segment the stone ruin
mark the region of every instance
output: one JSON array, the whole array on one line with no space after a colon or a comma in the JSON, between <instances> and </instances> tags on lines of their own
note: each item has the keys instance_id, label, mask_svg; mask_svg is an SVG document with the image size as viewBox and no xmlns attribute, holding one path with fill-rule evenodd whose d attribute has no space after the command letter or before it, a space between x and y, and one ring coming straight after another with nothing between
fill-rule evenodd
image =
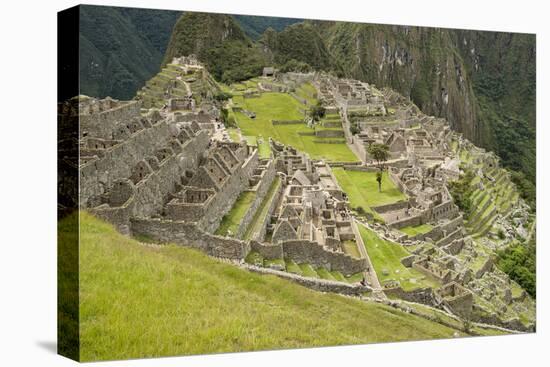
<instances>
[{"instance_id":1,"label":"stone ruin","mask_svg":"<svg viewBox=\"0 0 550 367\"><path fill-rule=\"evenodd\" d=\"M199 249L210 255L242 262L253 250L267 260L290 260L350 276L362 273L372 286L368 262L355 220L349 209L346 195L339 186L328 163L312 160L306 155L270 139L272 157L265 159L258 158L258 148L220 138L219 108L208 93L201 91L203 98L195 98L197 77L205 87L210 79L205 69L193 58L173 59L172 68L177 82L163 94L163 108L149 108L157 90L153 87L134 101L120 101L110 98L100 99L78 96L60 105L60 172L77 166L78 177L65 177L80 182L80 191L60 200L69 204L76 201L84 209L114 224L119 231L153 241L170 242ZM512 309L515 313L525 312L525 292L518 295L509 279L495 268L491 258L474 270L465 260L481 256L471 240L466 237L462 216L447 189L447 182L456 179L460 173L459 161L449 148L454 135L443 120L423 115L415 106L391 90L378 91L373 85L351 80L341 80L321 74L287 75L279 74L276 79L296 84L303 78L315 84L319 98L330 113L339 113L348 129L352 121L360 129L356 135L345 135L364 161L361 166L344 166L345 169L371 170L375 168L365 149L371 143L381 143L389 145L391 158L387 163L389 177L408 198L401 202L372 208L385 220L385 225L375 227L389 237L402 227L431 224L431 231L413 236L401 235L400 240L404 245L416 244L416 249L401 262L440 282L443 286L432 293L422 289L412 296L401 291L399 297L432 305L473 320L522 329L516 320L504 320ZM234 233L216 234L221 222L244 192L254 193L254 199ZM498 158L481 150L472 160L498 166ZM501 311L494 317L474 301L474 293ZM317 289L330 289L335 286L292 275L297 281ZM269 199L265 217L252 227L261 205ZM62 134L79 121L81 126L77 137ZM400 286L388 283L383 286L388 295ZM359 256L349 253L349 246L358 248ZM459 146L472 144L460 137ZM73 151L74 141L78 141L79 151Z\"/></svg>"}]
</instances>

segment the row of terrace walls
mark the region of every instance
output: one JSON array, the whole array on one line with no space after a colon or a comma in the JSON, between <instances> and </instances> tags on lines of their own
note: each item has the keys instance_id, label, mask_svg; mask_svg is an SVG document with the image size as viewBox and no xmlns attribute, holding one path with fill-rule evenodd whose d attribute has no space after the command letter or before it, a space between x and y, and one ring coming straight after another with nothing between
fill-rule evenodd
<instances>
[{"instance_id":1,"label":"row of terrace walls","mask_svg":"<svg viewBox=\"0 0 550 367\"><path fill-rule=\"evenodd\" d=\"M89 162L79 168L80 184L80 203L85 207L87 202L90 197L104 194L106 189L112 186L113 182L117 179L130 177L132 173L132 169L136 166L138 162L149 156L154 155L156 150L166 146L171 137L170 129L168 125L165 121L160 121L150 128L138 131L123 142L105 150L104 156L98 160Z\"/></svg>"},{"instance_id":2,"label":"row of terrace walls","mask_svg":"<svg viewBox=\"0 0 550 367\"><path fill-rule=\"evenodd\" d=\"M201 229L212 234L218 228L224 215L228 213L231 209L244 188L248 187L249 183L249 178L258 164L258 150L256 149L241 166L240 166L225 180L223 185L214 197L211 203L208 207L203 218L198 224Z\"/></svg>"},{"instance_id":3,"label":"row of terrace walls","mask_svg":"<svg viewBox=\"0 0 550 367\"><path fill-rule=\"evenodd\" d=\"M194 159L198 164L198 158L188 154L200 152L208 146L208 135L199 133L199 139L189 140L185 142L181 153L172 155L159 163L158 168L147 175L134 185L132 184L132 193L125 204L122 204L122 200L112 200L113 194L117 192L119 181L116 181L109 192L112 206L103 205L92 210L99 216L104 218L113 223L124 232L129 223L130 217L134 216L147 217L160 212L164 205L166 198L172 193L176 192L178 186L181 182L182 171L180 167L181 162L187 159ZM150 169L148 162L144 164Z\"/></svg>"},{"instance_id":4,"label":"row of terrace walls","mask_svg":"<svg viewBox=\"0 0 550 367\"><path fill-rule=\"evenodd\" d=\"M298 263L308 263L316 267L323 267L330 271L338 271L347 276L349 276L367 270L367 263L365 259L356 259L346 254L337 252L327 251L318 243L305 240L291 240L282 242L284 257L292 260Z\"/></svg>"},{"instance_id":5,"label":"row of terrace walls","mask_svg":"<svg viewBox=\"0 0 550 367\"><path fill-rule=\"evenodd\" d=\"M114 131L116 130L121 121L128 121L134 118L140 118L141 101L129 101L127 102L123 102L120 106L97 113L89 114L83 114L79 115L80 130L81 138L83 138L82 134L85 132L90 136L105 139L111 139Z\"/></svg>"},{"instance_id":6,"label":"row of terrace walls","mask_svg":"<svg viewBox=\"0 0 550 367\"><path fill-rule=\"evenodd\" d=\"M253 219L256 212L264 200L265 196L274 180L276 174L274 161L269 160L266 168L263 173L260 181L257 185L255 189L256 194L255 198L253 202L243 217L239 226L236 232L236 237L241 238L243 237L248 227Z\"/></svg>"},{"instance_id":7,"label":"row of terrace walls","mask_svg":"<svg viewBox=\"0 0 550 367\"><path fill-rule=\"evenodd\" d=\"M178 221L156 219L136 218L131 218L131 233L134 235L141 235L162 243L172 243L179 245L195 248L200 250L211 256L243 261L251 249L249 243L236 239L222 237L211 234L204 231L195 224Z\"/></svg>"}]
</instances>

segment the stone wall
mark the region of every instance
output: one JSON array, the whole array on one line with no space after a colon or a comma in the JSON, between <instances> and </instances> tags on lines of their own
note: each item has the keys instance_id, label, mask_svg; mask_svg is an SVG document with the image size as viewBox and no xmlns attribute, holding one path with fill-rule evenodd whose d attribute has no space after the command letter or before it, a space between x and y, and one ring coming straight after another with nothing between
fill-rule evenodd
<instances>
[{"instance_id":1,"label":"stone wall","mask_svg":"<svg viewBox=\"0 0 550 367\"><path fill-rule=\"evenodd\" d=\"M140 117L141 101L129 101L127 102L120 102L120 106L100 112L89 114L83 114L79 115L80 133L80 138L84 138L83 134L104 139L112 139L113 133L121 123L124 123L135 117Z\"/></svg>"},{"instance_id":2,"label":"stone wall","mask_svg":"<svg viewBox=\"0 0 550 367\"><path fill-rule=\"evenodd\" d=\"M223 216L230 211L238 197L246 186L248 188L250 178L253 170L258 166L258 150L256 149L248 159L241 166L237 168L225 182L221 188L216 194L213 199L201 221L197 222L200 228L207 232L214 232L219 226Z\"/></svg>"},{"instance_id":3,"label":"stone wall","mask_svg":"<svg viewBox=\"0 0 550 367\"><path fill-rule=\"evenodd\" d=\"M329 271L338 271L347 276L367 270L367 261L364 259L356 259L346 254L338 252L327 251L318 243L305 240L290 240L282 242L284 257L292 260L299 264L304 263L308 263L315 267L323 267Z\"/></svg>"},{"instance_id":4,"label":"stone wall","mask_svg":"<svg viewBox=\"0 0 550 367\"><path fill-rule=\"evenodd\" d=\"M146 157L154 155L155 151L160 148L165 146L171 137L169 126L166 122L161 121L151 127L137 132L121 143L104 150L104 155L97 160L91 161L79 167L80 185L80 201L84 207L90 197L103 194L113 183L117 179L130 177L133 169L135 165Z\"/></svg>"},{"instance_id":5,"label":"stone wall","mask_svg":"<svg viewBox=\"0 0 550 367\"><path fill-rule=\"evenodd\" d=\"M257 185L255 189L256 194L255 198L253 202L243 217L234 237L238 238L242 238L253 219L258 209L261 205L272 183L276 173L275 168L275 164L273 161L269 161L260 181Z\"/></svg>"},{"instance_id":6,"label":"stone wall","mask_svg":"<svg viewBox=\"0 0 550 367\"><path fill-rule=\"evenodd\" d=\"M195 224L176 221L156 219L132 218L130 228L132 234L145 236L157 241L165 243L172 243L199 249L212 256L237 260L244 260L250 250L250 245L243 241L236 239L221 237L206 232L201 229Z\"/></svg>"},{"instance_id":7,"label":"stone wall","mask_svg":"<svg viewBox=\"0 0 550 367\"><path fill-rule=\"evenodd\" d=\"M343 138L344 134L343 130L316 130L315 132L315 136L321 138Z\"/></svg>"},{"instance_id":8,"label":"stone wall","mask_svg":"<svg viewBox=\"0 0 550 367\"><path fill-rule=\"evenodd\" d=\"M113 223L120 229L122 229L129 225L129 218L133 216L140 217L148 217L162 211L166 198L172 193L176 192L178 186L181 182L181 177L183 173L182 166L189 168L197 164L199 160L197 154L208 145L208 135L202 131L197 134L196 139L189 140L184 143L180 154L172 155L158 163L158 167L153 171L143 178L133 186L133 192L127 203L122 206L120 200L111 200L112 206L101 205L90 210L99 216L107 219ZM111 186L110 191L114 194L117 192L115 187ZM119 213L115 213L118 209Z\"/></svg>"},{"instance_id":9,"label":"stone wall","mask_svg":"<svg viewBox=\"0 0 550 367\"><path fill-rule=\"evenodd\" d=\"M458 228L453 232L449 234L445 237L437 242L437 246L441 247L445 246L449 244L453 241L457 239L459 239L463 237L462 232L462 228Z\"/></svg>"},{"instance_id":10,"label":"stone wall","mask_svg":"<svg viewBox=\"0 0 550 367\"><path fill-rule=\"evenodd\" d=\"M306 277L295 274L277 270L249 265L245 264L244 267L251 271L262 274L274 275L284 279L292 281L311 289L322 292L327 292L359 296L372 291L370 287L357 284L352 284L341 282L315 278Z\"/></svg>"},{"instance_id":11,"label":"stone wall","mask_svg":"<svg viewBox=\"0 0 550 367\"><path fill-rule=\"evenodd\" d=\"M389 225L391 228L395 228L397 229L409 226L418 226L422 224L423 224L423 219L422 215L415 215L417 216L406 217L399 220L393 222Z\"/></svg>"},{"instance_id":12,"label":"stone wall","mask_svg":"<svg viewBox=\"0 0 550 367\"><path fill-rule=\"evenodd\" d=\"M252 240L250 243L251 250L256 252L260 254L263 258L268 260L283 259L284 255L283 254L283 250L282 246L278 244L266 243L261 243L257 241Z\"/></svg>"},{"instance_id":13,"label":"stone wall","mask_svg":"<svg viewBox=\"0 0 550 367\"><path fill-rule=\"evenodd\" d=\"M432 216L433 220L449 219L452 218L456 217L458 210L456 206L454 204L452 200L449 200L444 202L439 205L432 208Z\"/></svg>"},{"instance_id":14,"label":"stone wall","mask_svg":"<svg viewBox=\"0 0 550 367\"><path fill-rule=\"evenodd\" d=\"M267 231L267 228L271 221L271 217L273 214L284 191L284 186L282 179L279 187L273 198L272 202L271 202L266 215L262 220L262 224L259 232L253 234L252 237L254 240L261 241L264 239Z\"/></svg>"},{"instance_id":15,"label":"stone wall","mask_svg":"<svg viewBox=\"0 0 550 367\"><path fill-rule=\"evenodd\" d=\"M409 207L410 205L408 200L405 201L400 201L395 203L389 204L374 207L370 208L374 210L377 212L382 214L387 212L405 209Z\"/></svg>"},{"instance_id":16,"label":"stone wall","mask_svg":"<svg viewBox=\"0 0 550 367\"><path fill-rule=\"evenodd\" d=\"M418 303L430 306L436 306L437 304L435 300L434 295L432 288L421 288L410 291L406 291L399 287L394 287L396 288L384 289L384 293L389 297L393 297L401 299L406 301Z\"/></svg>"}]
</instances>

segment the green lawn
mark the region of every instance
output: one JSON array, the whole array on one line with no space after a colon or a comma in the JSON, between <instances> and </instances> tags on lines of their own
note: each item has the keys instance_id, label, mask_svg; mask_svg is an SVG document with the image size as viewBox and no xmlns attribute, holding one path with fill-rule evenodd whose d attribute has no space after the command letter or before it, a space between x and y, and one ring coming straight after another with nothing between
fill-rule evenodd
<instances>
[{"instance_id":1,"label":"green lawn","mask_svg":"<svg viewBox=\"0 0 550 367\"><path fill-rule=\"evenodd\" d=\"M381 239L378 235L363 225L359 225L359 230L366 248L369 257L377 274L379 280L381 284L388 280L396 280L400 282L401 287L405 290L410 290L422 287L439 287L439 283L434 279L429 278L420 272L412 268L408 268L401 264L401 259L406 256L410 255L401 245Z\"/></svg>"},{"instance_id":2,"label":"green lawn","mask_svg":"<svg viewBox=\"0 0 550 367\"><path fill-rule=\"evenodd\" d=\"M137 241L116 232L113 227L83 212L80 223L80 360L85 361L155 357L176 355L233 352L285 348L294 348L440 338L450 338L456 330L400 311L381 304L316 292L274 276L256 274L208 257L199 251L170 245L153 248L140 245ZM73 232L60 228L60 249L64 247Z\"/></svg>"},{"instance_id":3,"label":"green lawn","mask_svg":"<svg viewBox=\"0 0 550 367\"><path fill-rule=\"evenodd\" d=\"M398 230L412 237L416 236L418 234L424 234L430 232L433 228L433 226L429 224L421 224L423 225L415 226L409 226L401 228Z\"/></svg>"},{"instance_id":4,"label":"green lawn","mask_svg":"<svg viewBox=\"0 0 550 367\"><path fill-rule=\"evenodd\" d=\"M352 240L345 240L347 241L343 241L344 252L349 255L356 258L360 258L361 256L357 246L356 242Z\"/></svg>"},{"instance_id":5,"label":"green lawn","mask_svg":"<svg viewBox=\"0 0 550 367\"><path fill-rule=\"evenodd\" d=\"M241 141L241 138L238 129L234 128L227 128L228 134L232 141L237 142L237 143Z\"/></svg>"},{"instance_id":6,"label":"green lawn","mask_svg":"<svg viewBox=\"0 0 550 367\"><path fill-rule=\"evenodd\" d=\"M243 191L239 196L235 202L231 210L223 217L219 227L218 228L215 233L219 235L223 235L225 236L230 234L234 236L238 228L242 219L256 197L256 193L252 191Z\"/></svg>"},{"instance_id":7,"label":"green lawn","mask_svg":"<svg viewBox=\"0 0 550 367\"><path fill-rule=\"evenodd\" d=\"M284 93L263 93L260 98L245 98L238 96L233 97L234 103L245 109L255 113L256 117L252 119L240 112L233 113L243 135L248 136L261 136L266 140L271 137L282 143L293 147L309 154L312 159L322 159L334 161L356 162L357 158L345 143L336 144L315 142L320 139L312 135L301 135L297 133L314 133L314 129L309 127L304 123L285 125L273 125L271 120L304 120L304 115L300 110L303 106L298 101L288 94Z\"/></svg>"},{"instance_id":8,"label":"green lawn","mask_svg":"<svg viewBox=\"0 0 550 367\"><path fill-rule=\"evenodd\" d=\"M386 172L383 173L382 188L380 193L378 189L378 184L376 180L376 172L351 171L340 167L336 167L332 169L337 179L339 184L348 196L352 208L361 207L368 212L370 207L383 205L392 203L407 199L407 196L400 191L391 180Z\"/></svg>"},{"instance_id":9,"label":"green lawn","mask_svg":"<svg viewBox=\"0 0 550 367\"><path fill-rule=\"evenodd\" d=\"M317 92L315 88L311 83L307 82L302 84L296 90L296 95L306 100L309 105L313 105L317 104L317 100L316 98Z\"/></svg>"},{"instance_id":10,"label":"green lawn","mask_svg":"<svg viewBox=\"0 0 550 367\"><path fill-rule=\"evenodd\" d=\"M271 157L271 148L269 142L267 138L263 138L259 139L258 137L254 136L244 136L244 138L247 142L247 145L252 146L256 146L259 150L259 158L262 159L266 159Z\"/></svg>"}]
</instances>

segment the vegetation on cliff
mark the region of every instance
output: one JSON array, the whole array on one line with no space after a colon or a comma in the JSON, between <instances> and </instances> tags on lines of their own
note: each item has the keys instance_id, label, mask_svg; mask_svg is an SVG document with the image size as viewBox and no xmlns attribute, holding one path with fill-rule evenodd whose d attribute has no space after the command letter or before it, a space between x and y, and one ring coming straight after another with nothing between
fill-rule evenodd
<instances>
[{"instance_id":1,"label":"vegetation on cliff","mask_svg":"<svg viewBox=\"0 0 550 367\"><path fill-rule=\"evenodd\" d=\"M261 74L263 68L267 63L266 59L259 46L250 40L231 16L227 15L188 12L182 15L176 23L164 58L164 64L168 63L175 57L185 55L195 54L206 66L210 72L216 79L225 83L231 83L248 79Z\"/></svg>"},{"instance_id":2,"label":"vegetation on cliff","mask_svg":"<svg viewBox=\"0 0 550 367\"><path fill-rule=\"evenodd\" d=\"M530 241L525 243L517 243L508 247L504 250L499 252L497 265L533 297L536 297L536 246L534 238Z\"/></svg>"},{"instance_id":3,"label":"vegetation on cliff","mask_svg":"<svg viewBox=\"0 0 550 367\"><path fill-rule=\"evenodd\" d=\"M110 96L121 99L130 99L134 97L137 90L158 71L173 25L180 13L175 11L80 5L80 93L96 97Z\"/></svg>"}]
</instances>

